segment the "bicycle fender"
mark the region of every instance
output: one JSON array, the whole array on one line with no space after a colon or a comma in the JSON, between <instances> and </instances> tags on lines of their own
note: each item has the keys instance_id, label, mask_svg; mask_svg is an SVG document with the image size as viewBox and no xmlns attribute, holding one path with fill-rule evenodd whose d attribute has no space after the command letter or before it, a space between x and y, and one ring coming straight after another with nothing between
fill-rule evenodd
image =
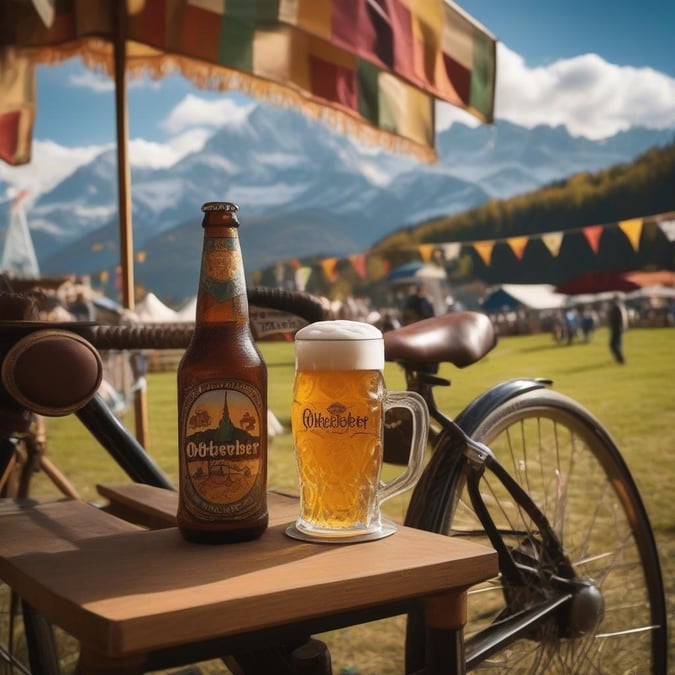
<instances>
[{"instance_id":1,"label":"bicycle fender","mask_svg":"<svg viewBox=\"0 0 675 675\"><path fill-rule=\"evenodd\" d=\"M491 410L517 396L534 390L546 388L552 384L551 380L540 378L518 378L499 383L477 397L456 417L455 421L469 436L477 426Z\"/></svg>"}]
</instances>

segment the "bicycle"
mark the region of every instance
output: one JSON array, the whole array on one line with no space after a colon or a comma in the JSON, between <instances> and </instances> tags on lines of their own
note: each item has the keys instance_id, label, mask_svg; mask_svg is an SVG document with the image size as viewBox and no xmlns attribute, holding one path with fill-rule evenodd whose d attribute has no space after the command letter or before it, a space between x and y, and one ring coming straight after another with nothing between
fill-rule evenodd
<instances>
[{"instance_id":1,"label":"bicycle","mask_svg":"<svg viewBox=\"0 0 675 675\"><path fill-rule=\"evenodd\" d=\"M667 634L665 596L657 550L646 510L631 474L611 436L591 414L575 401L550 389L551 382L539 379L516 379L499 384L475 399L453 421L437 408L432 388L451 384L435 374L438 363L449 362L463 368L481 359L494 347L493 329L484 315L462 313L425 321L385 334L385 356L403 367L408 388L422 395L438 428L433 434L433 453L408 505L405 524L435 532L487 541L498 552L500 577L469 591L466 655L467 669L498 669L537 673L566 672L667 672ZM422 616L412 616L408 623L407 669L413 673L420 662Z\"/></svg>"},{"instance_id":2,"label":"bicycle","mask_svg":"<svg viewBox=\"0 0 675 675\"><path fill-rule=\"evenodd\" d=\"M525 672L651 672L661 674L667 672L667 632L664 588L654 538L642 500L627 467L610 435L590 413L571 399L550 389L550 382L539 379L516 379L497 385L474 400L453 420L437 408L432 388L450 383L437 375L438 364L446 362L465 368L484 357L497 343L492 325L486 315L463 312L425 320L384 334L386 359L403 367L408 388L423 395L435 424L430 431L431 457L418 484L413 490L404 524L452 536L475 537L489 543L498 552L500 576L469 592L469 621L465 630L467 668ZM96 396L75 413L134 481L172 488L160 470ZM85 330L86 336L98 349L109 347L137 349L153 347L153 329L113 330L98 328ZM406 672L418 672L424 659L423 617L415 611L409 615L406 645ZM37 630L29 652L49 651ZM387 420L390 433L405 424L405 420ZM387 459L397 460L393 441ZM311 320L323 317L323 308L318 308Z\"/></svg>"}]
</instances>

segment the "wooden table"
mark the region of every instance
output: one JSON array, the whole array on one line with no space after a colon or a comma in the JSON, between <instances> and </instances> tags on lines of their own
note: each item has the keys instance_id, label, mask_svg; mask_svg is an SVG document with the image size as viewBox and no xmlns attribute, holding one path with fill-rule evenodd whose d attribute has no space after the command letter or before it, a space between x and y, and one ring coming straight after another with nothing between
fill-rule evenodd
<instances>
[{"instance_id":1,"label":"wooden table","mask_svg":"<svg viewBox=\"0 0 675 675\"><path fill-rule=\"evenodd\" d=\"M77 638L81 644L79 673L135 673L213 658L252 645L268 644L299 634L311 635L344 626L403 613L422 601L426 611L428 628L438 637L461 643L461 629L466 619L466 588L497 573L496 553L486 547L404 527L386 539L358 544L310 544L290 539L283 530L297 516L297 500L270 493L270 527L259 540L242 544L211 546L186 543L174 527L156 530L141 529L87 504L73 500L21 506L6 502L0 509L0 577L47 618ZM175 513L175 493L142 487L166 514ZM433 650L427 673L450 672L443 649Z\"/></svg>"}]
</instances>

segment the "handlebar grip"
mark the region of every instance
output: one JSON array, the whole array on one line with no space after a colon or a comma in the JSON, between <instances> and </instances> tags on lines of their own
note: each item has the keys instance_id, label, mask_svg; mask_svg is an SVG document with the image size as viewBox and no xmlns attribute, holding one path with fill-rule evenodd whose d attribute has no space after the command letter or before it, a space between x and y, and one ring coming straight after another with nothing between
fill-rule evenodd
<instances>
[{"instance_id":1,"label":"handlebar grip","mask_svg":"<svg viewBox=\"0 0 675 675\"><path fill-rule=\"evenodd\" d=\"M2 384L13 399L28 410L47 416L63 416L79 410L94 396L102 380L103 368L100 355L86 339L69 331L53 329L46 329L33 332L23 337L14 344L3 359L1 371Z\"/></svg>"},{"instance_id":2,"label":"handlebar grip","mask_svg":"<svg viewBox=\"0 0 675 675\"><path fill-rule=\"evenodd\" d=\"M319 298L311 294L267 287L252 287L247 289L249 304L261 308L274 309L293 314L311 323L325 319L327 315L327 311Z\"/></svg>"}]
</instances>

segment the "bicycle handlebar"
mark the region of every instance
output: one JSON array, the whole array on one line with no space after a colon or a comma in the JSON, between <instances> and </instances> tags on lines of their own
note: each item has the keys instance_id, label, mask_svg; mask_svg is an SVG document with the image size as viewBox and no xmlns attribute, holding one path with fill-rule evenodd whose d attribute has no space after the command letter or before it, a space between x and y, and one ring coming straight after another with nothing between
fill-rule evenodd
<instances>
[{"instance_id":1,"label":"bicycle handlebar","mask_svg":"<svg viewBox=\"0 0 675 675\"><path fill-rule=\"evenodd\" d=\"M102 350L111 349L119 350L128 349L182 349L188 346L194 327L193 322L188 323L100 325L79 328L78 333L98 349ZM319 299L309 294L266 287L251 287L247 291L250 306L282 311L299 317L311 323L325 318L326 312Z\"/></svg>"}]
</instances>

